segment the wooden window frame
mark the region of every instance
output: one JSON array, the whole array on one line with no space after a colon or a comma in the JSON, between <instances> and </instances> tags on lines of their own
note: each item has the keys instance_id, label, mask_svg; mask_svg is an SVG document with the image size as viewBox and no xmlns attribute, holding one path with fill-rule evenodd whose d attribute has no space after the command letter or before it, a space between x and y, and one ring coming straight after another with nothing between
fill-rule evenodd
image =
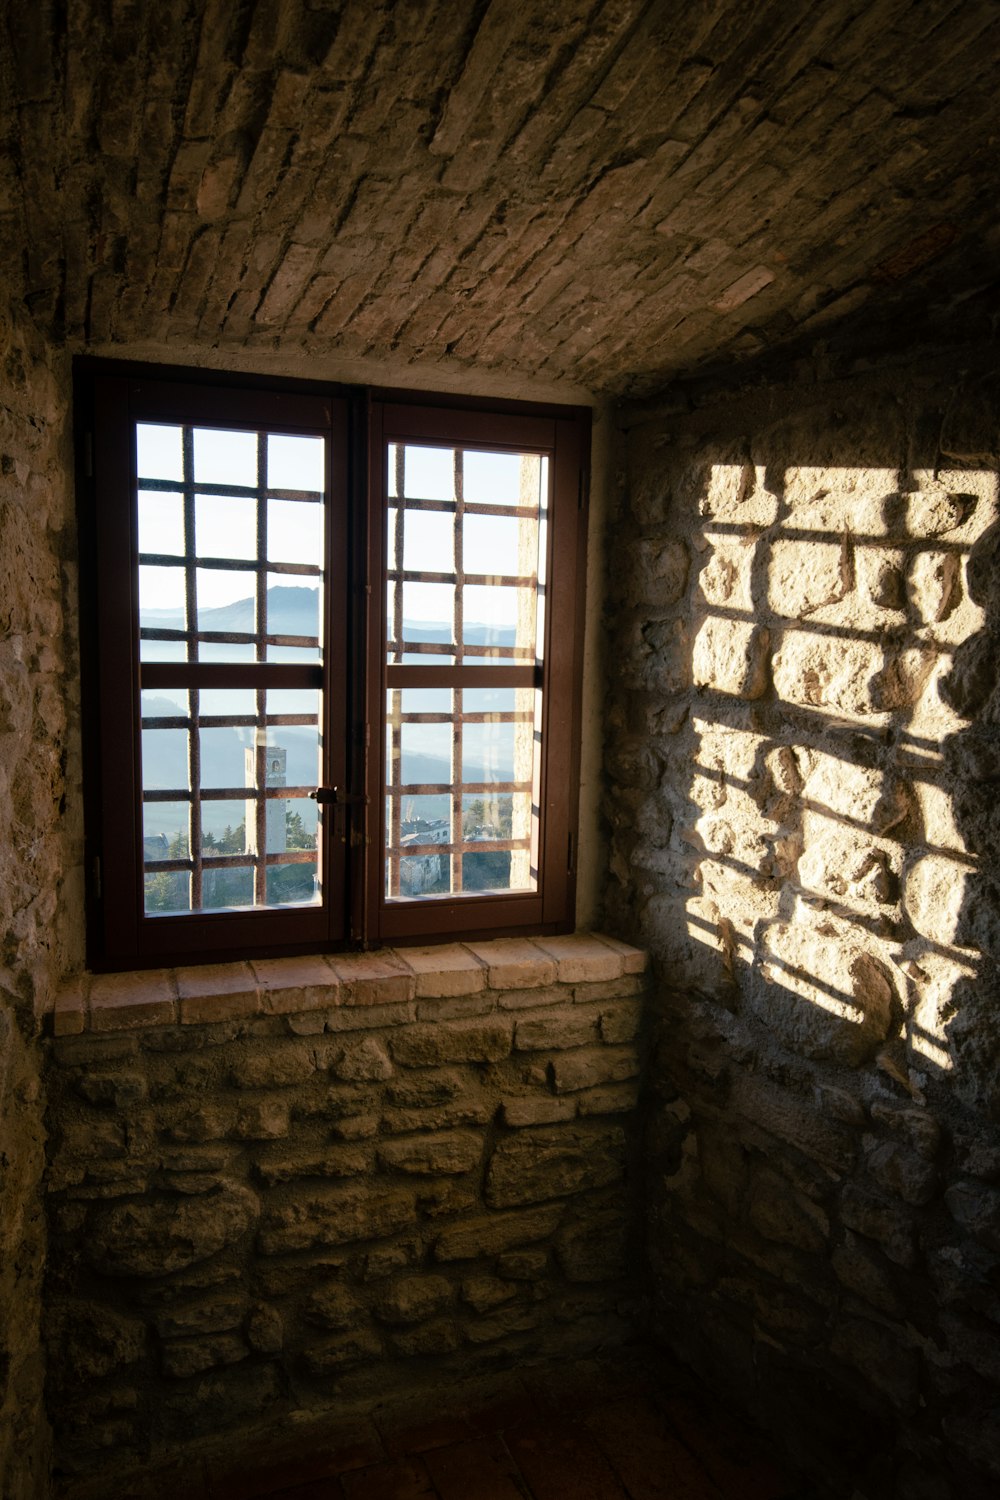
<instances>
[{"instance_id":1,"label":"wooden window frame","mask_svg":"<svg viewBox=\"0 0 1000 1500\"><path fill-rule=\"evenodd\" d=\"M79 532L88 964L95 972L418 942L572 932L574 928L590 428L590 409L331 384L83 357L74 362ZM326 617L323 677L325 766L320 786L339 790L321 801L323 903L309 906L146 916L143 909L139 694L143 672L138 653L137 524L131 461L133 425L137 420L198 423L329 433L330 518L325 528ZM540 843L535 891L385 900L385 648L385 445L396 440L545 452L551 465L545 650L536 678L543 691ZM189 675L216 686L278 685L283 669L207 663ZM146 664L147 686L163 674Z\"/></svg>"}]
</instances>

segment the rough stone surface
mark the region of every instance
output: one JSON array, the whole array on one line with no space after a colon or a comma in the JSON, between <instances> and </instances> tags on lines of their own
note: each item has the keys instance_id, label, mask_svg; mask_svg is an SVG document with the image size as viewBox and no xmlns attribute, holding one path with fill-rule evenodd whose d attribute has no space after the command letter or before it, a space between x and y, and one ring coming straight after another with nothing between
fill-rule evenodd
<instances>
[{"instance_id":1,"label":"rough stone surface","mask_svg":"<svg viewBox=\"0 0 1000 1500\"><path fill-rule=\"evenodd\" d=\"M610 571L612 683L608 703L609 926L650 949L657 976L647 1110L646 1228L655 1315L663 1339L794 1447L823 1495L984 1497L996 1487L986 1442L969 1446L966 1413L996 1410L998 1363L975 1326L1000 1314L994 1283L1000 1246L1000 1028L997 1023L1000 820L996 814L999 621L997 403L988 349L878 367L810 364L744 388L692 383L678 398L627 413L618 538L642 560L682 546L691 564L672 605L651 591L647 567ZM552 1062L559 1097L589 1060L581 1047ZM580 1275L590 1258L560 1231L562 1265ZM617 1049L604 1047L589 1065L602 1071Z\"/></svg>"},{"instance_id":2,"label":"rough stone surface","mask_svg":"<svg viewBox=\"0 0 1000 1500\"><path fill-rule=\"evenodd\" d=\"M990 4L926 6L915 0L758 10L734 0L684 8L622 0L600 6L429 3L379 8L359 0L336 6L216 10L165 0L157 8L10 9L0 133L9 144L0 218L0 258L47 328L96 344L144 343L154 357L182 340L234 356L301 350L312 361L396 357L459 378L486 368L615 392L655 390L678 373L713 361L727 366L850 320L857 331L939 305L942 322L952 315L954 286L988 283L994 254L993 74L1000 24ZM651 602L668 606L685 580L681 540L653 536L633 542L634 570ZM826 569L800 575L806 599L827 596ZM951 442L968 441L954 418Z\"/></svg>"},{"instance_id":3,"label":"rough stone surface","mask_svg":"<svg viewBox=\"0 0 1000 1500\"><path fill-rule=\"evenodd\" d=\"M68 554L68 409L64 368L42 347L28 319L8 308L6 283L0 302L0 835L0 1487L11 1500L32 1500L43 1492L47 1467L47 1425L42 1406L39 1329L45 1240L40 1190L44 1161L42 1062L38 1039L42 1014L53 1007L61 970L79 960L68 907L82 900L79 807L76 797L66 798L68 776L72 776L69 724L77 694L67 688L67 658L73 647L64 636L64 594Z\"/></svg>"},{"instance_id":4,"label":"rough stone surface","mask_svg":"<svg viewBox=\"0 0 1000 1500\"><path fill-rule=\"evenodd\" d=\"M58 1465L81 1476L113 1454L124 1468L194 1432L238 1430L261 1390L273 1409L321 1412L342 1400L344 1380L357 1396L417 1386L431 1359L457 1371L560 1350L573 1289L590 1288L606 1302L594 1344L628 1331L628 1291L636 1270L624 1248L636 1242L634 1090L627 1101L582 1085L635 1070L636 1048L620 1038L640 1021L644 979L622 977L624 962L640 968L632 951L585 938L561 941L558 960L534 949L535 982L523 991L534 1003L513 1017L503 1005L507 990L476 989L485 1011L472 1019L450 1019L449 1001L490 972L464 950L448 952L439 985L427 960L419 964L426 1006L446 1008L438 1021L387 1003L343 1004L353 1026L299 1035L293 1022L316 1013L306 973L289 986L279 960L265 970L268 991L284 997L279 1011L263 995L256 1014L214 1023L135 1024L131 1009L120 1032L90 1029L52 1041L49 1191L49 1401L59 1436ZM398 983L405 959L386 954L341 976L342 987ZM580 1093L557 1093L554 1068L579 1059ZM211 1010L211 973L201 990L189 971L185 997ZM611 961L614 980L578 980L580 968L604 972ZM552 982L557 961L573 977Z\"/></svg>"}]
</instances>

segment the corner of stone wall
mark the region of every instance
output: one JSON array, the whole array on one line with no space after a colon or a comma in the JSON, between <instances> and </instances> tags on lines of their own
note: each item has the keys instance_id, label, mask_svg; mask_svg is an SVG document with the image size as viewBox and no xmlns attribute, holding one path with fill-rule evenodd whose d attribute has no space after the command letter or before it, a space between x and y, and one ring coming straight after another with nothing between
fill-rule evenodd
<instances>
[{"instance_id":1,"label":"corner of stone wall","mask_svg":"<svg viewBox=\"0 0 1000 1500\"><path fill-rule=\"evenodd\" d=\"M1000 924L997 722L1000 712L998 584L998 388L991 349L838 372L810 370L782 384L710 389L630 416L628 470L611 576L606 817L612 843L605 923L653 954L656 1027L647 1112L647 1226L651 1281L660 1336L730 1398L748 1407L814 1474L818 1493L915 1500L994 1495L1000 1476L1000 1140L997 940Z\"/></svg>"}]
</instances>

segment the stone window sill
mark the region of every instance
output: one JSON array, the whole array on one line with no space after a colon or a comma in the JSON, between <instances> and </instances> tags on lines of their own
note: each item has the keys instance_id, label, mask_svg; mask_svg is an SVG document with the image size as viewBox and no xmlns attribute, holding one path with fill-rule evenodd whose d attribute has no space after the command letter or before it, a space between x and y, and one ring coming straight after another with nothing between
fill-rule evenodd
<instances>
[{"instance_id":1,"label":"stone window sill","mask_svg":"<svg viewBox=\"0 0 1000 1500\"><path fill-rule=\"evenodd\" d=\"M642 951L604 935L582 933L541 939L505 939L438 946L385 949L374 952L283 958L129 973L72 976L63 985L54 1005L52 1030L55 1037L179 1024L200 1024L265 1015L288 1015L340 1006L374 1007L382 1004L472 996L486 989L516 994L553 985L612 981L645 971L648 957Z\"/></svg>"}]
</instances>

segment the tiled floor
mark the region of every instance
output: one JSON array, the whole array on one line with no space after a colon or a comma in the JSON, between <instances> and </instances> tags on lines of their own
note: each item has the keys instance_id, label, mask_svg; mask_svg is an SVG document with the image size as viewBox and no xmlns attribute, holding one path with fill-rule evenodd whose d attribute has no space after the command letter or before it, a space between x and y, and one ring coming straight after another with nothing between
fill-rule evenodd
<instances>
[{"instance_id":1,"label":"tiled floor","mask_svg":"<svg viewBox=\"0 0 1000 1500\"><path fill-rule=\"evenodd\" d=\"M169 1494L205 1494L212 1500L500 1500L793 1500L804 1493L771 1461L762 1442L704 1396L684 1373L636 1349L610 1358L503 1376L450 1388L446 1394L387 1406L367 1417L282 1439L283 1451L244 1452L238 1471L211 1460L189 1486L178 1477Z\"/></svg>"}]
</instances>

